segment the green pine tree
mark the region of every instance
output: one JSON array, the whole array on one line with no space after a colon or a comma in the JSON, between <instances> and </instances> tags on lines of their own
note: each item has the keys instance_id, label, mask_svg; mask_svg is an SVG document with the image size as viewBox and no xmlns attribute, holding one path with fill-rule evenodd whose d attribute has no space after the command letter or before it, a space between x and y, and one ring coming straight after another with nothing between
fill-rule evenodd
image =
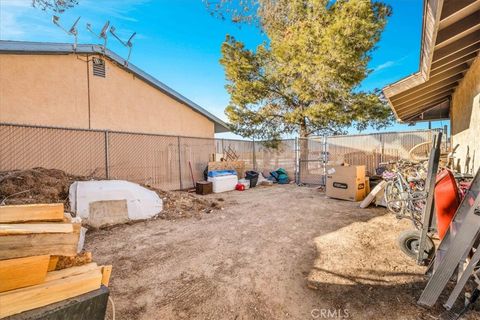
<instances>
[{"instance_id":1,"label":"green pine tree","mask_svg":"<svg viewBox=\"0 0 480 320\"><path fill-rule=\"evenodd\" d=\"M230 95L230 102L225 111L229 119L232 131L245 137L274 140L285 134L298 134L301 138L316 134L338 134L353 126L360 130L372 126L377 129L388 125L393 119L390 108L377 92L362 92L357 88L370 71L367 66L391 11L390 7L382 3L368 0L260 0L255 3L256 20L269 40L253 50L246 49L243 43L228 35L221 48L222 56L220 61L224 68L227 81L226 88ZM241 15L236 14L235 21L241 21Z\"/></svg>"}]
</instances>

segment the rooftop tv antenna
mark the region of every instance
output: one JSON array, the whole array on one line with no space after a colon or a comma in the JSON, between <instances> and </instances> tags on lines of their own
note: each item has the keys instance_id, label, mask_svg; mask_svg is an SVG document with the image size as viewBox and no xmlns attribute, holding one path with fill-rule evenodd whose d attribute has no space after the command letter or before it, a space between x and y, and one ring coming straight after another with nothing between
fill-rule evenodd
<instances>
[{"instance_id":1,"label":"rooftop tv antenna","mask_svg":"<svg viewBox=\"0 0 480 320\"><path fill-rule=\"evenodd\" d=\"M89 31L96 36L96 37L100 39L104 39L103 52L105 52L107 43L107 31L110 24L110 21L107 21L102 28L102 29L98 36L92 29L92 25L89 23L86 24L86 27L88 31Z\"/></svg>"},{"instance_id":2,"label":"rooftop tv antenna","mask_svg":"<svg viewBox=\"0 0 480 320\"><path fill-rule=\"evenodd\" d=\"M76 50L77 46L78 31L77 26L78 23L81 17L78 17L76 21L74 23L70 28L69 30L65 29L60 23L60 17L55 15L53 15L52 20L53 23L69 35L75 36L74 37L74 50Z\"/></svg>"},{"instance_id":3,"label":"rooftop tv antenna","mask_svg":"<svg viewBox=\"0 0 480 320\"><path fill-rule=\"evenodd\" d=\"M136 34L136 32L133 33L125 43L119 36L118 37L115 33L116 30L114 26L111 26L110 28L110 32L121 44L129 49L128 56L125 62L125 65L128 65L129 57L130 59L131 52L133 45L132 40Z\"/></svg>"}]
</instances>

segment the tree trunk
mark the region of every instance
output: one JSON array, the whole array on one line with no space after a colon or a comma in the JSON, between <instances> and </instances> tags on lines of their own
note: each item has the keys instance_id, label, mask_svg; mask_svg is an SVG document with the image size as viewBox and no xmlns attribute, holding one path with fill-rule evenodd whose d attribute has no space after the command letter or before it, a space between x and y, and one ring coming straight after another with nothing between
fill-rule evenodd
<instances>
[{"instance_id":1,"label":"tree trunk","mask_svg":"<svg viewBox=\"0 0 480 320\"><path fill-rule=\"evenodd\" d=\"M304 118L302 122L300 125L300 136L298 140L299 144L300 152L300 171L303 172L308 168L308 163L304 161L306 160L310 160L308 158L308 139L307 123Z\"/></svg>"}]
</instances>

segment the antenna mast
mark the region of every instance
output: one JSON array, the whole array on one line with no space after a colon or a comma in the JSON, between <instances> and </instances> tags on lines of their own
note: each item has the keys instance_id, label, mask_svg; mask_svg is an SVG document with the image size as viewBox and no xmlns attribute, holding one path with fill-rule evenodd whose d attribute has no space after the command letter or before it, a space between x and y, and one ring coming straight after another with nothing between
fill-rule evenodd
<instances>
[{"instance_id":1,"label":"antenna mast","mask_svg":"<svg viewBox=\"0 0 480 320\"><path fill-rule=\"evenodd\" d=\"M105 53L107 42L107 31L110 24L110 21L107 21L102 28L101 32L97 36L92 29L92 25L89 23L86 24L86 26L87 30L91 32L93 34L98 38L100 39L104 39L104 42L102 50L104 54Z\"/></svg>"},{"instance_id":2,"label":"antenna mast","mask_svg":"<svg viewBox=\"0 0 480 320\"><path fill-rule=\"evenodd\" d=\"M136 34L136 32L133 33L125 43L120 37L118 37L115 33L116 30L114 26L111 26L110 28L110 32L121 44L129 49L128 56L125 62L125 65L128 65L128 63L131 53L133 45L132 40Z\"/></svg>"},{"instance_id":3,"label":"antenna mast","mask_svg":"<svg viewBox=\"0 0 480 320\"><path fill-rule=\"evenodd\" d=\"M73 47L75 52L77 48L78 32L77 25L81 17L78 17L76 21L74 23L70 28L71 29L67 30L60 24L60 17L55 15L52 16L52 21L55 25L61 29L66 33L69 35L75 36L74 37L74 45Z\"/></svg>"}]
</instances>

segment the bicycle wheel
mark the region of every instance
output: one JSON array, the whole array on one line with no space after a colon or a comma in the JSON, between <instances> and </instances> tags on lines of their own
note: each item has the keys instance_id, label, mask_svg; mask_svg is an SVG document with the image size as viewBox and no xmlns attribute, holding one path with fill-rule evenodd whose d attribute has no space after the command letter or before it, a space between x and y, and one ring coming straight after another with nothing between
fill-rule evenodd
<instances>
[{"instance_id":1,"label":"bicycle wheel","mask_svg":"<svg viewBox=\"0 0 480 320\"><path fill-rule=\"evenodd\" d=\"M384 193L385 201L387 205L387 209L393 213L399 218L403 216L405 209L405 202L402 198L402 193L398 186L396 180L391 180L393 181L388 181L385 187Z\"/></svg>"}]
</instances>

